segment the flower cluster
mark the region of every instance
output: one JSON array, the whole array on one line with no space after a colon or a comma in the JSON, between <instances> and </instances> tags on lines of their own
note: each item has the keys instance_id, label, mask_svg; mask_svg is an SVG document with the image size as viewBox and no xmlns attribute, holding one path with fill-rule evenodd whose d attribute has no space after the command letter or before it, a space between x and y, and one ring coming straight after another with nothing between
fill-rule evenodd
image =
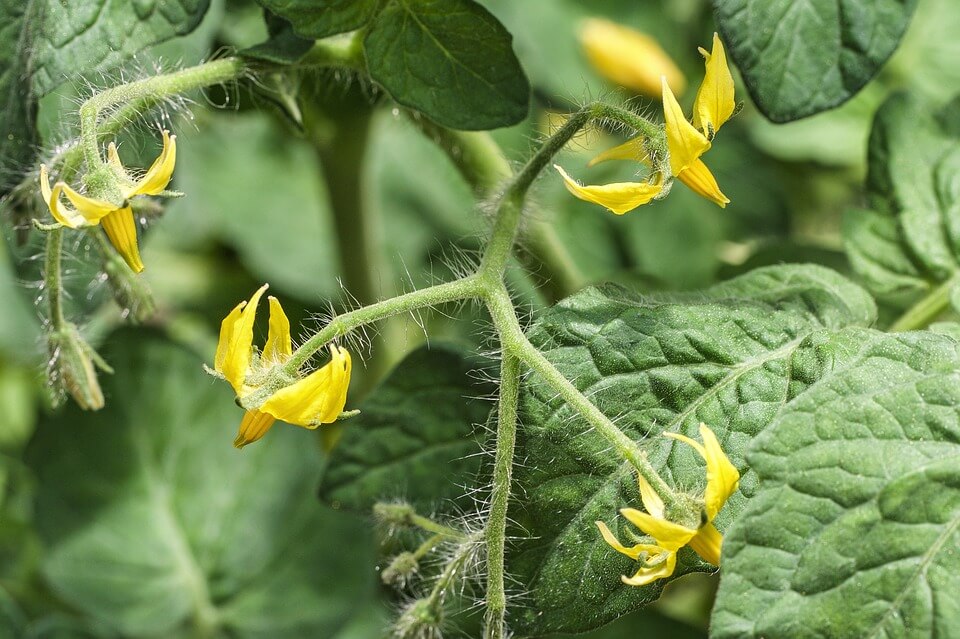
<instances>
[{"instance_id":1,"label":"flower cluster","mask_svg":"<svg viewBox=\"0 0 960 639\"><path fill-rule=\"evenodd\" d=\"M702 423L699 429L703 444L676 433L663 433L693 447L706 461L706 486L703 498L703 509L699 525L693 527L672 521L668 518L663 500L642 476L638 476L641 500L646 512L631 508L620 509L620 513L645 534L653 538L653 543L640 543L630 547L622 545L603 521L595 521L604 540L617 551L642 563L633 577L622 576L622 581L627 585L642 586L672 575L675 569L677 552L684 546L689 546L704 560L715 565L720 565L722 537L712 522L727 500L738 488L740 475L721 448L719 442L710 428Z\"/></svg>"},{"instance_id":2,"label":"flower cluster","mask_svg":"<svg viewBox=\"0 0 960 639\"><path fill-rule=\"evenodd\" d=\"M110 241L133 271L140 272L144 269L139 253L135 220L129 200L137 196L154 196L162 194L171 180L176 160L176 137L163 130L163 151L139 181L132 179L121 163L115 144L111 143L108 148L108 164L112 178L119 186L114 198L106 199L84 195L60 180L51 187L47 167L42 164L40 170L40 187L42 196L55 220L62 225L73 229L101 224ZM70 208L60 200L64 195L74 208Z\"/></svg>"},{"instance_id":3,"label":"flower cluster","mask_svg":"<svg viewBox=\"0 0 960 639\"><path fill-rule=\"evenodd\" d=\"M650 175L646 181L583 186L573 179L560 166L555 166L563 178L567 189L575 196L583 200L601 205L618 214L623 214L666 194L674 177L698 194L723 207L730 201L721 191L713 175L700 158L711 148L713 137L736 110L733 79L727 64L724 49L718 35L714 34L712 51L700 50L705 59L705 76L695 99L692 122L686 119L666 77L661 77L661 84L668 162L655 163L648 152L652 142L643 136L636 137L619 146L602 153L591 161L590 165L609 160L632 160L652 165Z\"/></svg>"},{"instance_id":4,"label":"flower cluster","mask_svg":"<svg viewBox=\"0 0 960 639\"><path fill-rule=\"evenodd\" d=\"M310 429L336 421L345 406L351 373L351 356L345 349L330 345L331 360L324 366L304 377L274 390L258 407L247 410L242 420L234 445L240 448L263 437L277 419ZM253 330L259 301L269 285L264 285L254 293L249 302L240 302L222 322L215 358L214 372L229 382L241 403L258 391L271 370L286 363L292 355L292 344L289 321L279 301L269 296L270 311L267 341L259 355L253 349Z\"/></svg>"}]
</instances>

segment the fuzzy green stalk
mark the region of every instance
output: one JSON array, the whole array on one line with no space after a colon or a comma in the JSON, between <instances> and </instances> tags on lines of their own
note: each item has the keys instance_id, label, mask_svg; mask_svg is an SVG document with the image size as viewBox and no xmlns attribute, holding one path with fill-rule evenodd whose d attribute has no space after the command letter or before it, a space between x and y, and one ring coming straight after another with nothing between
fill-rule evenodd
<instances>
[{"instance_id":1,"label":"fuzzy green stalk","mask_svg":"<svg viewBox=\"0 0 960 639\"><path fill-rule=\"evenodd\" d=\"M508 506L511 492L513 462L517 429L517 409L520 380L519 359L505 351L501 363L500 393L498 404L497 435L490 509L486 525L487 569L485 636L489 638L499 638L505 635L506 594L505 589L505 544Z\"/></svg>"},{"instance_id":2,"label":"fuzzy green stalk","mask_svg":"<svg viewBox=\"0 0 960 639\"><path fill-rule=\"evenodd\" d=\"M53 333L62 330L65 326L66 322L62 306L62 270L61 266L63 231L62 227L57 227L47 231L44 276L44 284L47 294L49 320Z\"/></svg>"},{"instance_id":3,"label":"fuzzy green stalk","mask_svg":"<svg viewBox=\"0 0 960 639\"><path fill-rule=\"evenodd\" d=\"M950 299L951 293L960 283L960 272L938 286L903 313L889 328L889 332L898 332L923 329L930 325L934 321L950 306Z\"/></svg>"}]
</instances>

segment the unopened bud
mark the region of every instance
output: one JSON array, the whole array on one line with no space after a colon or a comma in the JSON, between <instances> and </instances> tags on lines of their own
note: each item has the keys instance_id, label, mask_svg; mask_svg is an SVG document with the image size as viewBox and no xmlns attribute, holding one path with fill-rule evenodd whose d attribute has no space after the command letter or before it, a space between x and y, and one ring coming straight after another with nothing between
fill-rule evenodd
<instances>
[{"instance_id":1,"label":"unopened bud","mask_svg":"<svg viewBox=\"0 0 960 639\"><path fill-rule=\"evenodd\" d=\"M114 298L124 311L137 321L142 322L152 317L155 311L155 305L151 290L142 277L138 277L119 254L112 251L105 254L103 262L103 269Z\"/></svg>"},{"instance_id":2,"label":"unopened bud","mask_svg":"<svg viewBox=\"0 0 960 639\"><path fill-rule=\"evenodd\" d=\"M410 552L403 552L394 557L390 564L381 574L381 579L384 584L402 587L419 571L419 563L415 555Z\"/></svg>"},{"instance_id":3,"label":"unopened bud","mask_svg":"<svg viewBox=\"0 0 960 639\"><path fill-rule=\"evenodd\" d=\"M374 505L373 510L374 517L383 524L397 526L405 526L410 524L412 518L416 513L415 509L410 505L404 502L392 503L379 502Z\"/></svg>"},{"instance_id":4,"label":"unopened bud","mask_svg":"<svg viewBox=\"0 0 960 639\"><path fill-rule=\"evenodd\" d=\"M104 397L97 378L96 367L111 374L113 370L106 363L82 337L74 324L66 323L62 328L49 334L48 339L48 351L50 356L48 368L48 378L51 385L68 393L80 407L86 410L100 410L104 405Z\"/></svg>"},{"instance_id":5,"label":"unopened bud","mask_svg":"<svg viewBox=\"0 0 960 639\"><path fill-rule=\"evenodd\" d=\"M396 639L440 639L443 635L442 631L443 615L443 608L435 598L427 598L413 601L405 607L394 624L392 634Z\"/></svg>"}]
</instances>

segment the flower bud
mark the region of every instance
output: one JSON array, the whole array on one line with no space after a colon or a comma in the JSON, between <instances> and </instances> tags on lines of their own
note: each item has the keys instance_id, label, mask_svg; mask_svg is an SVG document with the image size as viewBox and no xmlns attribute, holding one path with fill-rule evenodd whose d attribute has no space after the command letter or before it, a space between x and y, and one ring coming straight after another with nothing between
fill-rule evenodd
<instances>
[{"instance_id":1,"label":"flower bud","mask_svg":"<svg viewBox=\"0 0 960 639\"><path fill-rule=\"evenodd\" d=\"M50 333L48 337L48 350L50 358L48 365L48 379L52 386L69 394L83 410L100 410L104 405L104 397L98 381L95 367L110 373L114 372L106 363L82 337L76 326L67 322L62 328Z\"/></svg>"},{"instance_id":2,"label":"flower bud","mask_svg":"<svg viewBox=\"0 0 960 639\"><path fill-rule=\"evenodd\" d=\"M442 631L443 619L443 608L436 598L426 598L412 601L404 608L394 624L392 635L398 639L440 639L443 635Z\"/></svg>"},{"instance_id":3,"label":"flower bud","mask_svg":"<svg viewBox=\"0 0 960 639\"><path fill-rule=\"evenodd\" d=\"M393 559L387 568L382 571L381 576L382 582L386 585L395 585L402 588L419 570L419 563L415 555L410 552L402 552Z\"/></svg>"}]
</instances>

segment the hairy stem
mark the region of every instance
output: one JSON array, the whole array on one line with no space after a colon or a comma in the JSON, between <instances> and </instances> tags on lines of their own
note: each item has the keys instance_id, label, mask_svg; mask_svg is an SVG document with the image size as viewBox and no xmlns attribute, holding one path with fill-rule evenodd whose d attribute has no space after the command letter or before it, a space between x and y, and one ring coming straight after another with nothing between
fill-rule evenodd
<instances>
[{"instance_id":1,"label":"hairy stem","mask_svg":"<svg viewBox=\"0 0 960 639\"><path fill-rule=\"evenodd\" d=\"M66 322L62 307L62 271L61 266L63 230L61 226L47 232L46 250L44 272L44 280L47 293L49 320L53 331L58 331L64 328Z\"/></svg>"},{"instance_id":2,"label":"hairy stem","mask_svg":"<svg viewBox=\"0 0 960 639\"><path fill-rule=\"evenodd\" d=\"M938 317L950 306L950 296L953 289L960 284L960 274L959 272L933 290L904 312L889 328L889 332L897 332L924 329Z\"/></svg>"},{"instance_id":3,"label":"hairy stem","mask_svg":"<svg viewBox=\"0 0 960 639\"><path fill-rule=\"evenodd\" d=\"M483 291L481 280L475 275L450 282L425 288L379 302L339 315L294 352L284 368L285 374L293 376L316 353L332 340L345 334L361 326L393 316L424 308L451 302L482 297Z\"/></svg>"},{"instance_id":4,"label":"hairy stem","mask_svg":"<svg viewBox=\"0 0 960 639\"><path fill-rule=\"evenodd\" d=\"M519 360L512 355L504 352L501 364L500 395L498 405L497 438L489 516L486 524L487 571L485 636L489 639L498 639L504 637L506 605L504 557L508 506L511 492L513 459L516 439L517 421L517 407L520 379Z\"/></svg>"}]
</instances>

